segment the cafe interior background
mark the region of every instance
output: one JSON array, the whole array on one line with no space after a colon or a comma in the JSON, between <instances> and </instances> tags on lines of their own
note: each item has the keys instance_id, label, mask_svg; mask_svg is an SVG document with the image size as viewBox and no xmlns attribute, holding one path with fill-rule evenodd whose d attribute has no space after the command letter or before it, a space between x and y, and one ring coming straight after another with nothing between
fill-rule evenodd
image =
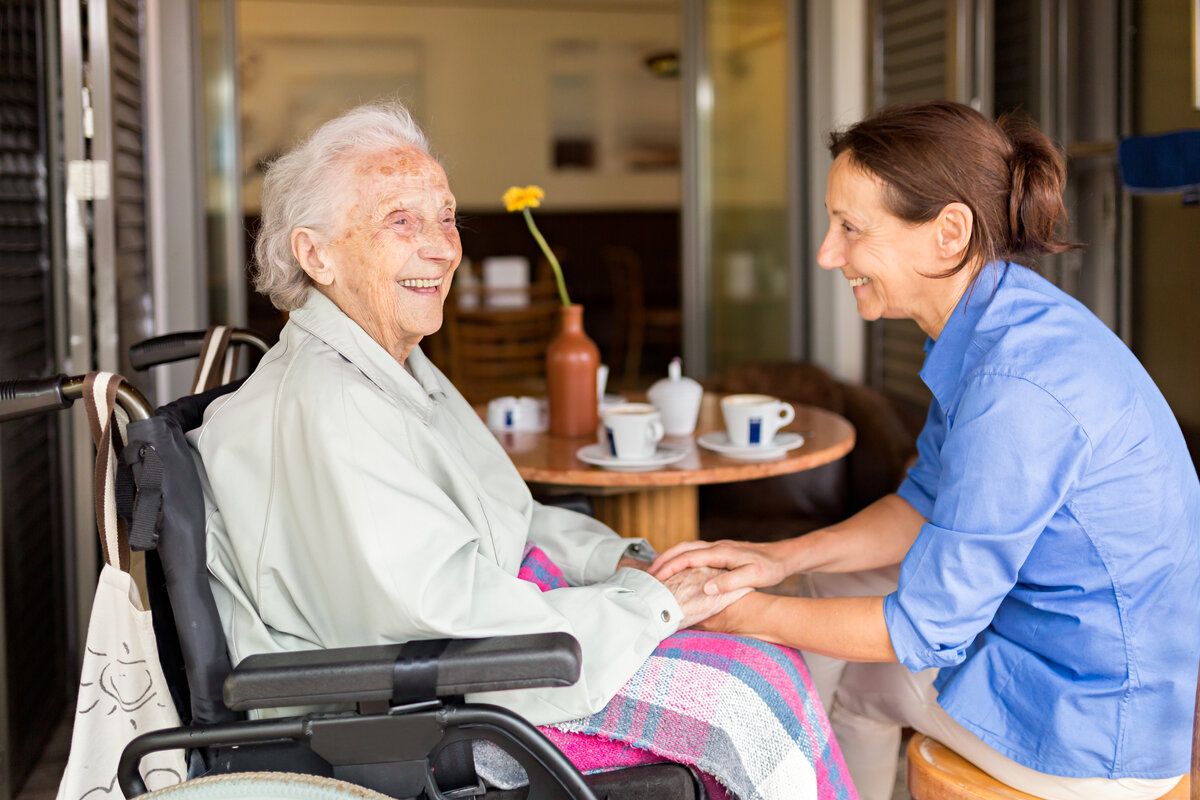
<instances>
[{"instance_id":1,"label":"cafe interior background","mask_svg":"<svg viewBox=\"0 0 1200 800\"><path fill-rule=\"evenodd\" d=\"M1200 208L1178 194L1140 195L1123 189L1115 163L1118 139L1200 127L1196 0L447 0L5 0L0 145L0 379L110 368L130 375L127 346L150 335L226 322L276 333L283 319L253 295L244 277L257 218L262 165L308 129L359 102L386 96L405 100L429 134L460 204L464 253L476 271L492 256L520 256L536 271L539 255L520 218L504 212L499 197L509 185L539 184L548 195L536 219L562 257L567 282L618 389L645 389L680 354L687 374L709 381L739 363L814 363L844 385L865 385L919 416L927 397L918 377L923 336L906 322L862 323L840 277L822 273L814 258L824 232L825 133L887 103L948 96L991 113L1022 107L1064 146L1069 160L1071 236L1089 248L1044 262L1043 272L1088 304L1137 354L1167 397L1196 454L1200 435L1200 315L1195 310ZM34 770L73 707L82 637L98 564L90 496L91 444L83 414L61 414L0 428L3 656L0 660L0 799L52 791L57 780ZM132 375L140 388L159 401L184 393L191 365ZM628 344L631 284L659 323L632 356Z\"/></svg>"}]
</instances>

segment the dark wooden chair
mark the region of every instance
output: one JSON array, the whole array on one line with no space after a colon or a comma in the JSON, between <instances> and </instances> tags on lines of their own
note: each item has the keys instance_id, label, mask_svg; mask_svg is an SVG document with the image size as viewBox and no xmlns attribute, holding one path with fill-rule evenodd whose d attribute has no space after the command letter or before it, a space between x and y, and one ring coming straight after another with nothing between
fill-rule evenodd
<instances>
[{"instance_id":1,"label":"dark wooden chair","mask_svg":"<svg viewBox=\"0 0 1200 800\"><path fill-rule=\"evenodd\" d=\"M509 395L540 395L545 393L545 356L548 345L555 333L560 303L553 280L539 280L522 289L489 289L484 286L454 286L446 301L444 319L446 374L461 393L472 403L481 403L495 397Z\"/></svg>"},{"instance_id":2,"label":"dark wooden chair","mask_svg":"<svg viewBox=\"0 0 1200 800\"><path fill-rule=\"evenodd\" d=\"M614 301L612 352L620 358L620 363L614 366L621 376L624 386L635 387L639 382L643 349L648 344L668 344L677 346L681 343L682 321L682 310L678 305L671 307L659 307L647 304L645 282L641 257L632 249L622 246L609 246L604 248L603 256L605 267L612 281Z\"/></svg>"}]
</instances>

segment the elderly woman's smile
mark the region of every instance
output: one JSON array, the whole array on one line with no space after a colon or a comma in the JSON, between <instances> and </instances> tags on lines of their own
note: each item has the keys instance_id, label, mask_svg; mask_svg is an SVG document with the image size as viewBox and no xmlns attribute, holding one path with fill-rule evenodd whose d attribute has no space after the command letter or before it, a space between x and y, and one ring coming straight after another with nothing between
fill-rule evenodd
<instances>
[{"instance_id":1,"label":"elderly woman's smile","mask_svg":"<svg viewBox=\"0 0 1200 800\"><path fill-rule=\"evenodd\" d=\"M432 157L414 148L400 148L356 158L346 170L345 206L340 228L330 240L322 242L313 230L298 228L293 240L296 256L317 286L401 364L422 338L441 328L443 304L462 254L455 216L455 201L442 168Z\"/></svg>"}]
</instances>

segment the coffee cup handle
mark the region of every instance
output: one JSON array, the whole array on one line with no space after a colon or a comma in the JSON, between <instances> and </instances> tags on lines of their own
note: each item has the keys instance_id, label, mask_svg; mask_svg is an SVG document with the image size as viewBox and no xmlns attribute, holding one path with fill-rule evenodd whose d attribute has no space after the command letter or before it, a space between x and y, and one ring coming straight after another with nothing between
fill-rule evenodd
<instances>
[{"instance_id":1,"label":"coffee cup handle","mask_svg":"<svg viewBox=\"0 0 1200 800\"><path fill-rule=\"evenodd\" d=\"M779 422L779 428L785 427L793 421L795 417L795 410L792 404L785 401L781 403Z\"/></svg>"},{"instance_id":2,"label":"coffee cup handle","mask_svg":"<svg viewBox=\"0 0 1200 800\"><path fill-rule=\"evenodd\" d=\"M647 429L647 436L649 441L656 443L662 440L665 435L665 429L661 421L656 420L651 422Z\"/></svg>"}]
</instances>

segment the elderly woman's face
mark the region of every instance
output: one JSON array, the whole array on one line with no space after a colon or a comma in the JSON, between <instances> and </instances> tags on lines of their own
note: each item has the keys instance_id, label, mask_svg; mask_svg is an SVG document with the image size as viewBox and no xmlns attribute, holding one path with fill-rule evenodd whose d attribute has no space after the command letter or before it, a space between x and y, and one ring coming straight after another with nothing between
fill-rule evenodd
<instances>
[{"instance_id":1,"label":"elderly woman's face","mask_svg":"<svg viewBox=\"0 0 1200 800\"><path fill-rule=\"evenodd\" d=\"M884 204L885 185L876 177L851 162L848 154L843 153L835 160L828 177L826 207L830 217L830 226L818 253L818 262L823 269L840 269L855 297L859 314L868 321L883 318L910 318L916 320L925 331L936 338L948 312L946 304L952 309L960 288L957 281L940 280L927 277L941 269L938 226L933 222L920 225L910 224L891 213Z\"/></svg>"},{"instance_id":2,"label":"elderly woman's face","mask_svg":"<svg viewBox=\"0 0 1200 800\"><path fill-rule=\"evenodd\" d=\"M422 337L436 332L442 325L443 304L462 254L455 216L456 204L442 168L432 157L412 147L368 155L351 163L350 188L340 233L320 250L332 269L332 282L321 287L342 310L401 362Z\"/></svg>"}]
</instances>

